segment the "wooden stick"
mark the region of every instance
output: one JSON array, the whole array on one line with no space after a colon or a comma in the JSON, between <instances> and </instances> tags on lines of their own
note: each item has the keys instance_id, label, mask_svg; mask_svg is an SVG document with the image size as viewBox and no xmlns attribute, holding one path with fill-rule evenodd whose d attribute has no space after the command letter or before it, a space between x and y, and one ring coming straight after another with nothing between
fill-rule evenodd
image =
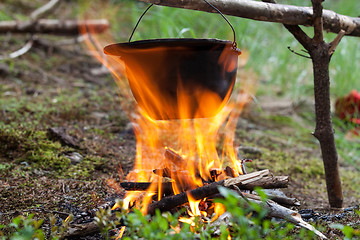
<instances>
[{"instance_id":1,"label":"wooden stick","mask_svg":"<svg viewBox=\"0 0 360 240\"><path fill-rule=\"evenodd\" d=\"M21 48L9 54L4 56L0 56L0 60L11 59L17 58L18 57L28 52L32 47L34 43L34 40L32 36L31 39Z\"/></svg>"},{"instance_id":2,"label":"wooden stick","mask_svg":"<svg viewBox=\"0 0 360 240\"><path fill-rule=\"evenodd\" d=\"M62 1L58 0L51 0L44 5L37 9L31 13L30 18L32 21L36 21L39 19L44 17L48 14L54 9L58 6L57 5Z\"/></svg>"},{"instance_id":3,"label":"wooden stick","mask_svg":"<svg viewBox=\"0 0 360 240\"><path fill-rule=\"evenodd\" d=\"M329 52L328 50L330 56L334 53L336 48L345 34L345 31L343 30L342 29L330 44Z\"/></svg>"},{"instance_id":4,"label":"wooden stick","mask_svg":"<svg viewBox=\"0 0 360 240\"><path fill-rule=\"evenodd\" d=\"M109 28L109 22L105 19L98 19L82 21L78 20L68 20L46 19L40 19L32 24L27 24L26 22L12 21L0 21L0 33L6 34L10 32L13 33L39 33L43 34L66 35L76 35L80 34L79 27L85 26L93 31L91 33L101 33Z\"/></svg>"},{"instance_id":5,"label":"wooden stick","mask_svg":"<svg viewBox=\"0 0 360 240\"><path fill-rule=\"evenodd\" d=\"M313 14L313 9L310 7L303 7L288 5L267 3L251 0L209 0L209 2L219 9L224 14L251 19L261 21L276 22L291 25L296 25L313 26L314 23L312 18ZM360 36L360 19L339 14L333 11L327 10L323 10L323 24L324 30L336 33L339 33L341 29L345 30L347 35L356 36ZM151 3L158 5L196 10L208 12L214 12L214 9L209 6L205 1L193 0L139 0L141 1Z\"/></svg>"},{"instance_id":6,"label":"wooden stick","mask_svg":"<svg viewBox=\"0 0 360 240\"><path fill-rule=\"evenodd\" d=\"M147 191L150 187L153 183L154 184L158 187L158 183L154 182L155 183L145 182L123 182L119 185L127 191ZM172 187L172 183L170 182L164 182L160 185L162 185L162 192L165 194L171 193L173 192ZM155 191L153 192L158 192L158 188L157 188L153 190Z\"/></svg>"},{"instance_id":7,"label":"wooden stick","mask_svg":"<svg viewBox=\"0 0 360 240\"><path fill-rule=\"evenodd\" d=\"M292 206L299 206L301 205L298 199L294 198L291 198L283 196L279 196L275 195L267 194L267 197L277 203L281 205Z\"/></svg>"},{"instance_id":8,"label":"wooden stick","mask_svg":"<svg viewBox=\"0 0 360 240\"><path fill-rule=\"evenodd\" d=\"M184 160L182 156L181 156L173 150L169 148L166 148L164 155L167 160L169 160L177 166L180 167L184 164Z\"/></svg>"}]
</instances>

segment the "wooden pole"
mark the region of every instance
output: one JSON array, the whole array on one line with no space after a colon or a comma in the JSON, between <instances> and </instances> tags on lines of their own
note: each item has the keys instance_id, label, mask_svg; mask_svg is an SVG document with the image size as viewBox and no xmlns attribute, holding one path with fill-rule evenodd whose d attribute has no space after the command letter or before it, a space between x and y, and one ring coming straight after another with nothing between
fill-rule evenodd
<instances>
[{"instance_id":1,"label":"wooden pole","mask_svg":"<svg viewBox=\"0 0 360 240\"><path fill-rule=\"evenodd\" d=\"M313 19L312 21L313 11L311 7L302 7L280 4L274 4L250 0L207 0L220 10L223 14L256 20L260 21L275 22L291 25L296 25L313 26ZM339 33L341 30L345 30L346 35L356 36L360 36L360 18L355 18L339 14L329 10L323 10L323 24L324 30L335 33ZM214 12L214 9L209 6L205 1L201 0L139 0L141 1L151 3L158 5L181 8L210 12Z\"/></svg>"}]
</instances>

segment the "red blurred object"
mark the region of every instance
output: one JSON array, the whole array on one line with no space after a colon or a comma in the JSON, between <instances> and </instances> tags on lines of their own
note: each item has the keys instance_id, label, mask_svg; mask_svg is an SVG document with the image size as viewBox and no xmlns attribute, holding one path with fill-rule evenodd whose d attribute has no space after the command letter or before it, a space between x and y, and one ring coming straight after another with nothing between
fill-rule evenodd
<instances>
[{"instance_id":1,"label":"red blurred object","mask_svg":"<svg viewBox=\"0 0 360 240\"><path fill-rule=\"evenodd\" d=\"M343 97L341 97L336 100L335 107L335 113L341 120L345 120L349 121L358 125L360 125L360 93L356 90L352 90L349 94Z\"/></svg>"}]
</instances>

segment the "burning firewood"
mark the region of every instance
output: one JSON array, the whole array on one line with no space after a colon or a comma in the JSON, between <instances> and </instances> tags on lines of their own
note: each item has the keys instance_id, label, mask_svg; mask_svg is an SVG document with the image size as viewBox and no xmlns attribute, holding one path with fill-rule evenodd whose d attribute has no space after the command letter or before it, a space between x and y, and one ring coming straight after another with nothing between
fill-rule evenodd
<instances>
[{"instance_id":1,"label":"burning firewood","mask_svg":"<svg viewBox=\"0 0 360 240\"><path fill-rule=\"evenodd\" d=\"M236 184L240 188L251 188L246 184L250 184L263 178L269 174L269 170L264 170L262 171L254 172L250 174L242 175L235 178L227 179L205 185L189 191L185 192L172 196L163 198L159 201L153 203L148 206L147 211L148 214L154 214L156 209L159 209L161 212L168 211L178 206L185 204L188 200L188 194L191 195L194 200L200 200L218 193L218 186L230 187ZM282 182L286 187L288 183L288 177L285 177Z\"/></svg>"},{"instance_id":2,"label":"burning firewood","mask_svg":"<svg viewBox=\"0 0 360 240\"><path fill-rule=\"evenodd\" d=\"M211 183L179 194L164 198L149 205L147 209L147 214L154 215L156 208L163 212L171 210L188 202L189 201L188 196L190 195L195 200L203 199L220 195L219 187L234 188L240 193L240 189L252 190L257 186L265 188L276 188L287 187L289 179L287 176L269 176L269 170L264 170L240 176ZM241 192L240 196L248 201L251 201L260 204L268 210L268 216L271 217L281 218L305 228L312 231L323 239L327 239L324 235L309 224L303 221L301 217L297 212L281 206L272 200L268 200L265 204L261 201L259 196L257 195ZM65 237L66 238L76 237L89 235L99 231L98 226L96 222L91 222L86 225L72 224ZM120 185L128 190L132 190L136 191L140 190L144 191L148 189L152 183L138 183L124 182ZM162 183L163 187L171 188L171 183ZM295 201L292 199L286 199L285 197L281 199L290 203ZM231 217L231 213L228 213L227 217ZM115 214L111 218L115 218Z\"/></svg>"},{"instance_id":3,"label":"burning firewood","mask_svg":"<svg viewBox=\"0 0 360 240\"><path fill-rule=\"evenodd\" d=\"M225 168L225 172L226 176L233 177L237 177L239 174L235 172L236 171L232 168L228 166Z\"/></svg>"},{"instance_id":4,"label":"burning firewood","mask_svg":"<svg viewBox=\"0 0 360 240\"><path fill-rule=\"evenodd\" d=\"M176 166L181 167L181 165L184 161L183 157L181 156L173 150L169 148L166 148L165 151L164 155L167 160L169 160L176 165Z\"/></svg>"}]
</instances>

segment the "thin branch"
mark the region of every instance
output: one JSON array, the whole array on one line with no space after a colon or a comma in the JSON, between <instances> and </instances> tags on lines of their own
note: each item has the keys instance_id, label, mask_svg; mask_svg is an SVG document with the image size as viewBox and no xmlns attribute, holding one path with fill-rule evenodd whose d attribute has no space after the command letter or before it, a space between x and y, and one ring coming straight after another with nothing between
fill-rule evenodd
<instances>
[{"instance_id":1,"label":"thin branch","mask_svg":"<svg viewBox=\"0 0 360 240\"><path fill-rule=\"evenodd\" d=\"M0 56L0 60L13 59L18 57L28 52L32 47L34 43L34 40L32 36L31 39L21 48L20 49L13 52L9 54L7 55L9 56Z\"/></svg>"},{"instance_id":2,"label":"thin branch","mask_svg":"<svg viewBox=\"0 0 360 240\"><path fill-rule=\"evenodd\" d=\"M329 54L330 56L334 53L336 48L345 34L345 31L343 30L341 30L335 38L330 44Z\"/></svg>"},{"instance_id":3,"label":"thin branch","mask_svg":"<svg viewBox=\"0 0 360 240\"><path fill-rule=\"evenodd\" d=\"M60 0L50 0L49 2L32 12L28 21L20 23L19 25L19 29L22 29L27 28L32 25L35 25L38 20L43 17L47 15L53 10L54 10L56 6L60 3Z\"/></svg>"},{"instance_id":4,"label":"thin branch","mask_svg":"<svg viewBox=\"0 0 360 240\"><path fill-rule=\"evenodd\" d=\"M287 47L289 51L299 56L310 59L312 58L309 56L304 55L293 50L293 48L292 50L290 46Z\"/></svg>"},{"instance_id":5,"label":"thin branch","mask_svg":"<svg viewBox=\"0 0 360 240\"><path fill-rule=\"evenodd\" d=\"M37 9L33 12L31 13L30 18L33 21L35 21L46 16L48 14L53 10L55 9L58 4L59 4L61 0L50 0L48 3Z\"/></svg>"}]
</instances>

